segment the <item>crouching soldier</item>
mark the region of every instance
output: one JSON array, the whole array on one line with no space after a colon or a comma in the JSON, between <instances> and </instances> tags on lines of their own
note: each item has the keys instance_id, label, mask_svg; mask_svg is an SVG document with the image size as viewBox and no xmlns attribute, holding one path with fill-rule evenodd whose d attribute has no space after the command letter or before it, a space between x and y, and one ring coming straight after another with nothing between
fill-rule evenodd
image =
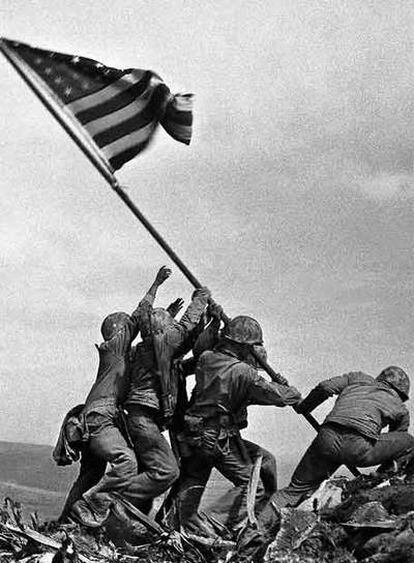
<instances>
[{"instance_id":1,"label":"crouching soldier","mask_svg":"<svg viewBox=\"0 0 414 563\"><path fill-rule=\"evenodd\" d=\"M101 331L104 341L98 348L99 362L97 378L85 402L82 414L88 440L83 444L80 473L68 496L62 516L68 515L84 525L94 527L101 526L108 516L113 501L112 492L120 493L129 501L134 502L135 483L138 471L136 458L133 449L129 446L122 430L122 413L120 406L125 399L129 386L127 365L131 344L137 335L139 329L141 302L131 315L121 312L112 313L103 320ZM148 293L154 294L159 286L169 277L171 271L165 267L161 267ZM111 468L105 473L107 463Z\"/></svg>"},{"instance_id":2,"label":"crouching soldier","mask_svg":"<svg viewBox=\"0 0 414 563\"><path fill-rule=\"evenodd\" d=\"M174 415L177 385L171 363L177 358L181 357L190 350L194 339L194 334L205 311L210 297L210 291L206 288L201 288L194 291L191 302L179 322L166 309L158 308L153 309L154 295L148 294L141 304L140 318L142 342L133 348L131 355L130 378L130 387L125 406L127 410L127 426L138 461L140 472L136 479L135 504L144 512L149 512L153 499L166 491L177 480L179 473L178 464L171 448L162 433Z\"/></svg>"},{"instance_id":3,"label":"crouching soldier","mask_svg":"<svg viewBox=\"0 0 414 563\"><path fill-rule=\"evenodd\" d=\"M298 413L309 413L330 396L338 395L335 405L324 421L318 433L296 468L291 479L289 486L278 491L272 496L271 501L259 516L259 528L261 535L253 531L244 535L240 540L240 549L247 553L249 543L258 545L267 543L274 538L274 532L278 527L280 509L287 506L296 506L318 488L321 483L335 472L342 464L360 467L368 467L380 465L384 468L395 462L405 464L407 473L414 473L414 437L407 432L409 425L409 413L404 403L408 398L410 383L407 375L400 367L392 366L385 369L375 378L361 372L353 372L323 381L296 407ZM386 434L380 432L387 425L389 430Z\"/></svg>"},{"instance_id":4,"label":"crouching soldier","mask_svg":"<svg viewBox=\"0 0 414 563\"><path fill-rule=\"evenodd\" d=\"M334 407L325 420L318 434L306 452L293 474L290 485L275 495L276 504L293 506L317 489L322 482L336 471L342 464L360 467L383 466L406 457L412 451L414 456L414 437L407 432L409 427L409 413L404 403L408 398L410 383L407 375L400 367L392 366L385 369L375 378L361 372L353 372L323 381L298 405L297 412L302 413L309 413L330 396L338 395ZM382 428L388 426L389 432L381 433Z\"/></svg>"},{"instance_id":5,"label":"crouching soldier","mask_svg":"<svg viewBox=\"0 0 414 563\"><path fill-rule=\"evenodd\" d=\"M297 404L300 399L300 393L294 388L267 381L257 373L257 362L252 352L265 356L262 330L257 320L244 316L238 316L231 320L222 331L222 336L214 349L201 354L196 369L196 383L185 418L185 434L187 443L190 447L186 457L183 457L178 495L181 525L185 531L203 535L205 527L198 514L198 509L202 495L213 468L216 468L239 489L240 497L244 497L255 457L262 452L258 445L241 439L240 428L247 427L247 406L252 404L282 406ZM272 468L268 473L268 486L273 493L276 478L273 460L270 454L265 457ZM266 493L263 483L259 483L256 500L260 504L265 499Z\"/></svg>"}]
</instances>

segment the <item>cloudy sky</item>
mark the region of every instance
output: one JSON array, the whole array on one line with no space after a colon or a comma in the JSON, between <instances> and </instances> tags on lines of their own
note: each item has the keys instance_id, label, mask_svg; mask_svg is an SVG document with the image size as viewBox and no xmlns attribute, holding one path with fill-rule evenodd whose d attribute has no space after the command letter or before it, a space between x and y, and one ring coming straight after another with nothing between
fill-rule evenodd
<instances>
[{"instance_id":1,"label":"cloudy sky","mask_svg":"<svg viewBox=\"0 0 414 563\"><path fill-rule=\"evenodd\" d=\"M250 314L262 321L271 363L305 394L321 379L356 369L375 375L388 364L399 364L412 374L413 297L414 109L413 7L405 1L275 0L256 2L226 1L95 1L31 0L21 3L5 0L2 5L2 35L48 49L86 56L119 68L153 68L173 90L196 93L194 141L189 148L176 144L161 130L147 152L124 167L118 176L132 198L200 280L209 286L229 315ZM83 400L96 376L97 358L93 343L99 342L102 317L115 310L132 310L166 257L51 116L45 110L5 59L1 61L2 183L0 216L1 314L1 440L53 443L64 411ZM248 434L280 455L298 456L313 434L304 421L285 409L253 408ZM174 276L159 293L161 306L177 296L189 297L192 288L175 267ZM320 418L327 408L315 412Z\"/></svg>"}]
</instances>

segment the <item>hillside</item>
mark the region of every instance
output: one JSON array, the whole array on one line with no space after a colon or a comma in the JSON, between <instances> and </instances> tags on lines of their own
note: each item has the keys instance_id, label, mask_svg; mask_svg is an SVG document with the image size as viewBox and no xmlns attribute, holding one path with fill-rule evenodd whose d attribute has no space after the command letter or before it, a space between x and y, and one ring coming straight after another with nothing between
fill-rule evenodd
<instances>
[{"instance_id":1,"label":"hillside","mask_svg":"<svg viewBox=\"0 0 414 563\"><path fill-rule=\"evenodd\" d=\"M10 497L23 504L26 512L31 512L36 510L43 519L56 518L59 514L60 509L66 493L78 470L77 464L63 469L57 466L52 458L52 447L45 445L35 445L0 441L0 498Z\"/></svg>"},{"instance_id":2,"label":"hillside","mask_svg":"<svg viewBox=\"0 0 414 563\"><path fill-rule=\"evenodd\" d=\"M0 441L0 498L9 497L23 505L26 513L36 511L43 520L55 519L59 515L65 496L79 469L78 463L68 467L58 467L52 459L52 446L17 443ZM229 484L221 475L214 474L207 488L203 503L202 508L207 509L229 489Z\"/></svg>"},{"instance_id":3,"label":"hillside","mask_svg":"<svg viewBox=\"0 0 414 563\"><path fill-rule=\"evenodd\" d=\"M78 463L68 467L58 467L52 459L52 447L47 445L38 445L0 441L0 498L10 497L14 500L21 502L24 507L26 513L36 511L43 520L54 519L58 516L66 494L79 469ZM217 473L213 473L203 498L201 510L210 510L214 504L221 505L227 501L222 497L231 486L229 482ZM290 465L278 464L279 477L282 481L286 481Z\"/></svg>"}]
</instances>

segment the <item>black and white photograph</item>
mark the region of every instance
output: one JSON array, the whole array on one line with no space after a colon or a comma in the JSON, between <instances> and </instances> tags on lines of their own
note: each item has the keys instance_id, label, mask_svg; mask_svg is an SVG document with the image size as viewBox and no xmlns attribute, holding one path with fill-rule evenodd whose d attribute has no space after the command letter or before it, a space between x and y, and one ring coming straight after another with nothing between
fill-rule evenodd
<instances>
[{"instance_id":1,"label":"black and white photograph","mask_svg":"<svg viewBox=\"0 0 414 563\"><path fill-rule=\"evenodd\" d=\"M414 4L401 0L150 0L71 0L3 0L0 7L1 143L0 268L1 331L0 358L0 563L414 563L414 411L412 398L414 314Z\"/></svg>"}]
</instances>

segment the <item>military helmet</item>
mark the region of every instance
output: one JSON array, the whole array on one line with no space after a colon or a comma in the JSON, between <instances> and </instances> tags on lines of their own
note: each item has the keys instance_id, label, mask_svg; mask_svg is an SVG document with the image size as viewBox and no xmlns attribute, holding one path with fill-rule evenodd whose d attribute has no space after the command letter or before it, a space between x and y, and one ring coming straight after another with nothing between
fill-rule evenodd
<instances>
[{"instance_id":1,"label":"military helmet","mask_svg":"<svg viewBox=\"0 0 414 563\"><path fill-rule=\"evenodd\" d=\"M224 338L241 344L258 345L263 345L263 334L262 329L257 320L248 316L241 315L231 319L229 323L224 328L222 334Z\"/></svg>"},{"instance_id":2,"label":"military helmet","mask_svg":"<svg viewBox=\"0 0 414 563\"><path fill-rule=\"evenodd\" d=\"M105 318L101 326L101 332L103 337L105 341L109 340L120 330L121 330L130 319L130 317L127 313L123 312L116 312L112 313Z\"/></svg>"},{"instance_id":3,"label":"military helmet","mask_svg":"<svg viewBox=\"0 0 414 563\"><path fill-rule=\"evenodd\" d=\"M410 385L410 381L408 376L404 370L396 366L390 366L385 369L377 376L376 380L380 382L385 382L397 391L404 400L407 400L409 396Z\"/></svg>"}]
</instances>

